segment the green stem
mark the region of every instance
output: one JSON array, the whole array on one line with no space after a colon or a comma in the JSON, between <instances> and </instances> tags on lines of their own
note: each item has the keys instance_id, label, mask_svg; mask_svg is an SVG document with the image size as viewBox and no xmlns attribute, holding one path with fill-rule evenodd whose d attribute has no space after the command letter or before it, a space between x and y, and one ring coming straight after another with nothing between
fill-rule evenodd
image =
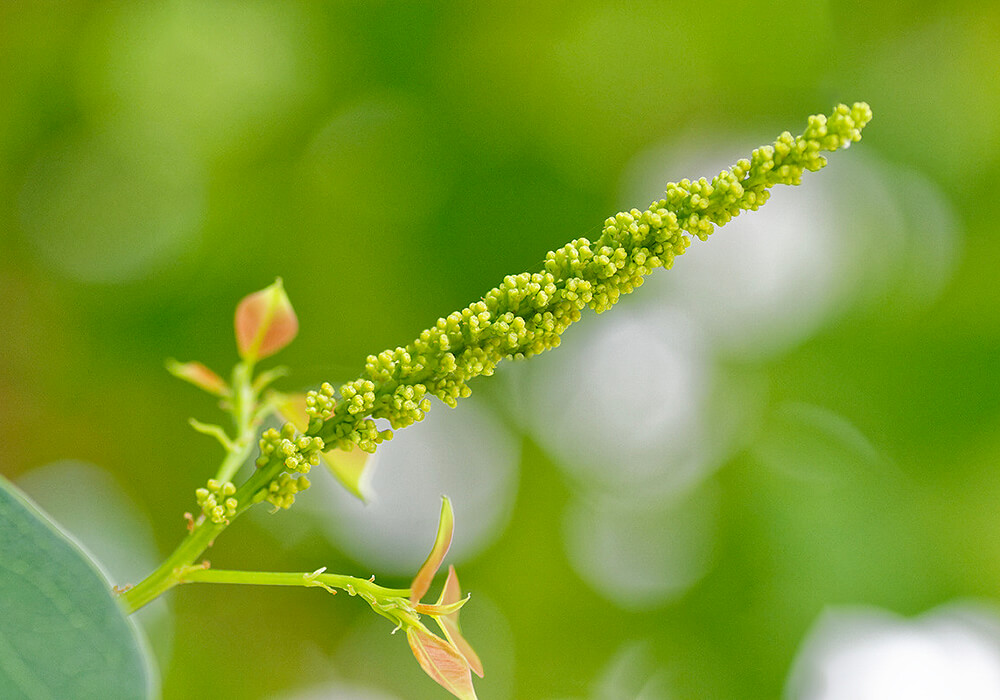
<instances>
[{"instance_id":1,"label":"green stem","mask_svg":"<svg viewBox=\"0 0 1000 700\"><path fill-rule=\"evenodd\" d=\"M255 433L250 433L250 435L243 434L232 444L232 448L227 454L220 466L216 476L216 480L223 483L231 480L250 456L253 450Z\"/></svg>"},{"instance_id":2,"label":"green stem","mask_svg":"<svg viewBox=\"0 0 1000 700\"><path fill-rule=\"evenodd\" d=\"M180 583L180 573L191 567L232 520L216 524L202 516L187 536L161 565L137 585L121 594L120 598L129 614L134 612ZM230 481L250 456L254 445L259 422L255 415L259 396L252 386L253 363L241 362L233 370L233 402L232 411L237 427L237 435L220 466L216 478L220 482ZM281 461L273 461L257 469L233 494L239 504L234 518L259 501L267 486L283 468Z\"/></svg>"},{"instance_id":3,"label":"green stem","mask_svg":"<svg viewBox=\"0 0 1000 700\"><path fill-rule=\"evenodd\" d=\"M180 577L181 572L192 565L214 541L217 537L232 522L232 518L229 522L217 523L206 520L196 524L194 528L175 550L159 567L141 582L120 596L129 614L134 612L181 582ZM234 496L239 504L234 519L258 501L257 496L281 470L283 465L280 461L273 461L256 470L246 482L238 488Z\"/></svg>"},{"instance_id":4,"label":"green stem","mask_svg":"<svg viewBox=\"0 0 1000 700\"><path fill-rule=\"evenodd\" d=\"M240 362L234 368L232 377L233 397L232 411L236 424L236 438L216 474L216 480L222 482L231 481L239 469L249 457L253 448L259 421L255 420L255 414L258 401L258 396L252 385L253 364L249 362Z\"/></svg>"},{"instance_id":5,"label":"green stem","mask_svg":"<svg viewBox=\"0 0 1000 700\"><path fill-rule=\"evenodd\" d=\"M192 563L209 547L216 537L227 525L204 521L197 525L165 561L139 584L121 594L120 599L129 615L179 583L179 572Z\"/></svg>"},{"instance_id":6,"label":"green stem","mask_svg":"<svg viewBox=\"0 0 1000 700\"><path fill-rule=\"evenodd\" d=\"M410 589L396 589L383 587L370 580L345 575L320 573L268 572L240 571L205 568L200 566L188 566L178 572L179 583L210 583L312 587L321 586L343 590L353 595L357 594L368 595L376 599L398 598L407 599L410 594Z\"/></svg>"}]
</instances>

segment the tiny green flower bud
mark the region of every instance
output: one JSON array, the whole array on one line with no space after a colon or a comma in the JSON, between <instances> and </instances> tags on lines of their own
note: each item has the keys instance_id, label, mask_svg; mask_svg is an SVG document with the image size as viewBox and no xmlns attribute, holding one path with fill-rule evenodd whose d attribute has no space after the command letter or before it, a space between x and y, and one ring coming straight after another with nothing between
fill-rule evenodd
<instances>
[{"instance_id":1,"label":"tiny green flower bud","mask_svg":"<svg viewBox=\"0 0 1000 700\"><path fill-rule=\"evenodd\" d=\"M237 343L240 356L246 361L251 362L271 356L287 346L294 338L298 331L298 319L283 287L281 278L277 278L273 284L264 289L244 297L237 306L234 323Z\"/></svg>"}]
</instances>

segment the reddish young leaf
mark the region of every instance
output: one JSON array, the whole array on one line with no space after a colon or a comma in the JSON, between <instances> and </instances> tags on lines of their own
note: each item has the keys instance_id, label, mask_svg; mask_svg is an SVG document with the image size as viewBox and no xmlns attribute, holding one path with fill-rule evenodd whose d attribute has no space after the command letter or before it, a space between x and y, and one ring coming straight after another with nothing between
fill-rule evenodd
<instances>
[{"instance_id":1,"label":"reddish young leaf","mask_svg":"<svg viewBox=\"0 0 1000 700\"><path fill-rule=\"evenodd\" d=\"M298 332L298 319L283 287L280 277L273 284L264 289L244 297L237 306L234 322L238 350L241 357L252 362L273 355L291 342Z\"/></svg>"},{"instance_id":2,"label":"reddish young leaf","mask_svg":"<svg viewBox=\"0 0 1000 700\"><path fill-rule=\"evenodd\" d=\"M412 581L411 588L411 601L415 603L419 601L427 591L451 544L454 527L454 515L450 500L447 496L442 496L442 506L437 534L432 550Z\"/></svg>"},{"instance_id":3,"label":"reddish young leaf","mask_svg":"<svg viewBox=\"0 0 1000 700\"><path fill-rule=\"evenodd\" d=\"M430 677L451 693L461 700L477 700L471 677L470 666L464 657L449 643L419 626L413 626L406 629L408 642L419 664Z\"/></svg>"},{"instance_id":4,"label":"reddish young leaf","mask_svg":"<svg viewBox=\"0 0 1000 700\"><path fill-rule=\"evenodd\" d=\"M424 614L436 617L449 616L455 614L468 602L469 598L467 597L454 603L448 604L434 603L436 604L416 603L412 604L414 610L419 614Z\"/></svg>"},{"instance_id":5,"label":"reddish young leaf","mask_svg":"<svg viewBox=\"0 0 1000 700\"><path fill-rule=\"evenodd\" d=\"M453 612L435 618L448 640L467 661L472 671L481 678L484 676L482 662L474 650L462 634L459 623L459 609ZM453 566L449 566L448 576L437 604L447 606L462 601L461 591L456 572Z\"/></svg>"},{"instance_id":6,"label":"reddish young leaf","mask_svg":"<svg viewBox=\"0 0 1000 700\"><path fill-rule=\"evenodd\" d=\"M200 388L207 392L220 397L226 396L230 390L228 384L213 371L203 364L195 361L185 363L181 363L174 360L168 360L166 367L171 374Z\"/></svg>"}]
</instances>

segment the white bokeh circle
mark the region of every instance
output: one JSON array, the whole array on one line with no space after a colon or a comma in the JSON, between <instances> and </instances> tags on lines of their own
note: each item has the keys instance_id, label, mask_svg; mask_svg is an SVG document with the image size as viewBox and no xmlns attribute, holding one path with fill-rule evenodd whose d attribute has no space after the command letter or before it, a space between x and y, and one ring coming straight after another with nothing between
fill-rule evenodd
<instances>
[{"instance_id":1,"label":"white bokeh circle","mask_svg":"<svg viewBox=\"0 0 1000 700\"><path fill-rule=\"evenodd\" d=\"M564 521L564 537L570 562L577 574L607 600L624 609L646 609L663 604L682 595L705 575L713 562L717 507L713 493L703 490L694 494L685 494L675 500L662 500L638 506L634 499L610 499L605 497L577 498L568 506Z\"/></svg>"},{"instance_id":2,"label":"white bokeh circle","mask_svg":"<svg viewBox=\"0 0 1000 700\"><path fill-rule=\"evenodd\" d=\"M1000 699L1000 616L994 608L976 604L951 604L910 621L879 609L863 608L831 609L824 613L807 637L795 662L785 694L786 700L987 700Z\"/></svg>"},{"instance_id":3,"label":"white bokeh circle","mask_svg":"<svg viewBox=\"0 0 1000 700\"><path fill-rule=\"evenodd\" d=\"M381 689L377 689L362 685L342 682L331 682L300 689L284 694L273 696L272 700L399 700L398 696L387 692Z\"/></svg>"},{"instance_id":4,"label":"white bokeh circle","mask_svg":"<svg viewBox=\"0 0 1000 700\"><path fill-rule=\"evenodd\" d=\"M534 359L516 383L515 407L526 429L544 450L550 453L569 477L583 487L618 493L642 492L647 499L686 490L699 483L718 461L716 452L721 443L712 444L705 426L712 386L712 365L699 335L684 316L669 309L634 311L617 308L615 314L579 324L567 331L563 347Z\"/></svg>"}]
</instances>

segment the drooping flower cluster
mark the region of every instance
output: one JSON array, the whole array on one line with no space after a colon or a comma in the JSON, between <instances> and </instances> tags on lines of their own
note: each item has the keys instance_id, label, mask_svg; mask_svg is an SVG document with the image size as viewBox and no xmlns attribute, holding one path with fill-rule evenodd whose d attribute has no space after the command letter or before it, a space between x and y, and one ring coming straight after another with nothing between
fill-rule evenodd
<instances>
[{"instance_id":1,"label":"drooping flower cluster","mask_svg":"<svg viewBox=\"0 0 1000 700\"><path fill-rule=\"evenodd\" d=\"M771 145L760 147L714 178L668 184L664 196L644 211L633 209L608 218L597 241L580 238L547 254L543 271L509 276L480 300L439 320L409 345L368 357L361 377L340 387L341 402L334 404L333 391L310 392L310 402L323 409L312 412L307 433L322 437L328 448L356 445L371 453L383 439L391 438L391 430L379 430L372 419L385 418L394 429L402 428L422 419L429 406L426 396L434 396L450 406L471 393L468 383L474 377L491 374L502 359L528 357L557 346L565 329L580 318L585 306L602 313L643 283L644 277L658 267L670 268L675 258L685 252L693 235L702 240L743 211L754 211L766 202L772 185L798 185L805 170L816 171L827 165L821 153L847 147L861 138L861 131L872 117L867 103L857 103L850 107L839 105L830 116L810 116L805 132L796 138L786 131Z\"/></svg>"}]
</instances>

